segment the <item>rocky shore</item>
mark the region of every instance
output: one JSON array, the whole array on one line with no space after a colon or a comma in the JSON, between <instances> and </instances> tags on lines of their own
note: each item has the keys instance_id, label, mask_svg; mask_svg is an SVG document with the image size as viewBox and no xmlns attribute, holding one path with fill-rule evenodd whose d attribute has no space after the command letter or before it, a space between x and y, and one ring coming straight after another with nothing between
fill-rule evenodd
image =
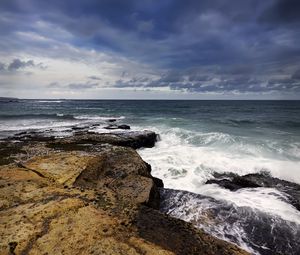
<instances>
[{"instance_id":1,"label":"rocky shore","mask_svg":"<svg viewBox=\"0 0 300 255\"><path fill-rule=\"evenodd\" d=\"M159 211L160 201L160 194L159 189L163 187L162 180L155 178L151 175L151 166L142 160L135 149L143 147L153 147L158 135L151 131L137 132L128 131L102 134L76 130L73 134L67 137L59 138L37 132L24 132L0 141L0 253L9 255L16 254L24 255L29 254L113 254L176 254L180 255L203 254L223 254L249 254L235 245L218 239L199 229L194 228L191 224L172 217Z\"/></svg>"},{"instance_id":2,"label":"rocky shore","mask_svg":"<svg viewBox=\"0 0 300 255\"><path fill-rule=\"evenodd\" d=\"M249 174L241 176L230 173L225 173L221 174L215 173L215 179L208 180L205 184L216 184L228 190L235 191L246 188L273 188L277 190L286 195L285 198L289 204L293 205L296 209L300 211L300 185L298 184L272 177L269 173L261 173Z\"/></svg>"}]
</instances>

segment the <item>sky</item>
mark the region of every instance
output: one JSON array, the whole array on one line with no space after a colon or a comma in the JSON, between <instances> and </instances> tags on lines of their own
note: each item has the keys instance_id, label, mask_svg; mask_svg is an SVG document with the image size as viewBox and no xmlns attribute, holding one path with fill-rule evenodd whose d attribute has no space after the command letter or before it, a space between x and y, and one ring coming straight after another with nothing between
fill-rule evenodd
<instances>
[{"instance_id":1,"label":"sky","mask_svg":"<svg viewBox=\"0 0 300 255\"><path fill-rule=\"evenodd\" d=\"M0 0L0 96L26 98L69 98L100 99L300 99L300 0L184 0L50 0Z\"/></svg>"}]
</instances>

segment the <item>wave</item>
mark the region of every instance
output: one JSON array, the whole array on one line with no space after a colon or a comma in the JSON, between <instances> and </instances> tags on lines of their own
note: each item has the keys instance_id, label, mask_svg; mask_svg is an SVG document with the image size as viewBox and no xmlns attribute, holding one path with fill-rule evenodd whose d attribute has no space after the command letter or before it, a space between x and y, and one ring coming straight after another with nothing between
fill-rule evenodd
<instances>
[{"instance_id":1,"label":"wave","mask_svg":"<svg viewBox=\"0 0 300 255\"><path fill-rule=\"evenodd\" d=\"M161 192L161 210L177 218L190 222L194 225L219 238L236 244L253 254L270 255L277 254L289 254L294 255L299 254L300 250L299 236L300 232L299 212L287 204L279 200L276 196L272 195L273 191L269 190L248 190L244 196L254 197L264 203L269 204L272 210L272 204L280 204L279 212L283 218L275 214L260 210L259 208L253 208L251 204L236 204L228 202L223 199L216 199L209 196L192 193L184 191L164 189ZM267 192L268 196L262 196L261 192ZM287 219L288 214L292 220ZM224 198L227 195L223 194Z\"/></svg>"},{"instance_id":2,"label":"wave","mask_svg":"<svg viewBox=\"0 0 300 255\"><path fill-rule=\"evenodd\" d=\"M120 120L125 119L125 116L117 116L119 117L113 116L106 116L90 115L78 115L80 116L76 116L73 118L80 120L102 120L106 121L112 119Z\"/></svg>"},{"instance_id":3,"label":"wave","mask_svg":"<svg viewBox=\"0 0 300 255\"><path fill-rule=\"evenodd\" d=\"M249 138L234 136L226 133L212 132L205 133L189 131L177 128L156 128L151 127L151 129L160 134L161 139L154 148L148 149L140 149L139 152L143 159L152 165L152 171L154 175L164 180L165 186L168 188L186 190L197 193L204 192L202 187L206 181L212 178L215 172L219 173L230 172L241 175L266 171L275 177L300 184L299 163L300 165L300 144L296 142L283 144L279 141L267 141L262 143L258 140L257 142Z\"/></svg>"},{"instance_id":4,"label":"wave","mask_svg":"<svg viewBox=\"0 0 300 255\"><path fill-rule=\"evenodd\" d=\"M45 114L41 113L43 114L21 114L5 115L7 114L0 115L0 120L3 119L65 119L72 120L70 119L77 120L101 120L106 121L112 119L121 120L126 118L123 116L117 116L119 117L113 116L108 116L88 115L81 115L75 116L77 115L59 113L53 114Z\"/></svg>"},{"instance_id":5,"label":"wave","mask_svg":"<svg viewBox=\"0 0 300 255\"><path fill-rule=\"evenodd\" d=\"M71 119L75 119L73 115L69 114L65 114L57 113L55 114L23 114L5 115L0 115L0 120L3 119L66 119L70 120Z\"/></svg>"},{"instance_id":6,"label":"wave","mask_svg":"<svg viewBox=\"0 0 300 255\"><path fill-rule=\"evenodd\" d=\"M258 122L253 120L247 119L228 119L228 122L230 122L234 124L240 125L244 125L255 124Z\"/></svg>"},{"instance_id":7,"label":"wave","mask_svg":"<svg viewBox=\"0 0 300 255\"><path fill-rule=\"evenodd\" d=\"M275 120L257 119L215 119L214 121L218 123L227 125L235 127L248 127L246 126L254 127L252 126L259 127L266 127L281 128L279 129L286 128L299 128L300 126L300 121L294 120L289 120L281 121Z\"/></svg>"},{"instance_id":8,"label":"wave","mask_svg":"<svg viewBox=\"0 0 300 255\"><path fill-rule=\"evenodd\" d=\"M63 101L59 100L39 100L35 102L44 103L60 103Z\"/></svg>"},{"instance_id":9,"label":"wave","mask_svg":"<svg viewBox=\"0 0 300 255\"><path fill-rule=\"evenodd\" d=\"M215 184L205 184L207 180L214 178L214 174L228 172L240 175L252 173L268 172L275 177L300 184L299 166L300 162L300 143L287 141L285 145L276 139L272 140L255 141L250 137L245 137L219 132L199 132L178 128L172 128L164 126L158 126L150 128L160 134L160 138L155 147L150 149L146 148L138 151L142 158L152 166L152 174L163 180L166 188L177 190L186 190L195 194L187 199L182 197L166 207L166 212L174 216L190 222L219 238L233 242L254 254L274 254L274 250L282 252L287 244L294 255L300 250L300 245L295 243L296 237L300 232L300 214L294 206L289 203L286 195L272 188L265 188L243 189L234 192L225 189ZM205 203L202 198L195 204L195 196L207 197L210 203ZM210 222L204 223L202 219L207 220L216 220L218 224ZM272 230L272 238L267 238ZM262 236L263 231L269 233ZM210 214L215 211L215 215Z\"/></svg>"}]
</instances>

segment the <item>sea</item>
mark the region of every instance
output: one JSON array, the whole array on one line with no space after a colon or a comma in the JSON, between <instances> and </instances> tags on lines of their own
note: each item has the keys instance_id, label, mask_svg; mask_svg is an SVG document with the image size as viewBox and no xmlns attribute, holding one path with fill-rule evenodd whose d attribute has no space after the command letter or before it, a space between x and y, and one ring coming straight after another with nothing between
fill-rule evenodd
<instances>
[{"instance_id":1,"label":"sea","mask_svg":"<svg viewBox=\"0 0 300 255\"><path fill-rule=\"evenodd\" d=\"M164 212L189 222L213 235L236 244L254 254L300 254L300 212L287 201L287 195L273 188L248 188L232 191L223 188L215 184L205 184L208 180L213 179L216 173L231 173L242 175L253 173L266 173L273 177L300 184L300 101L240 101L204 100L200 101L180 100L60 100L16 100L0 102L0 139L19 132L36 130L52 132L57 136L68 136L73 126L89 126L93 132L108 132L105 128L108 119L116 119L117 123L130 125L131 130L152 130L159 134L159 139L154 148L144 148L137 150L142 158L152 166L152 175L162 179L166 188L162 193Z\"/></svg>"}]
</instances>

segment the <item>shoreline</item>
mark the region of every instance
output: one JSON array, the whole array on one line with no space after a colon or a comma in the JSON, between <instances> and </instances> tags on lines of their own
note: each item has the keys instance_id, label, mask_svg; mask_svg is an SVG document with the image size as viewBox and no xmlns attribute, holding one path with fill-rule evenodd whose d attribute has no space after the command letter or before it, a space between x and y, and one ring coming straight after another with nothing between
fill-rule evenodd
<instances>
[{"instance_id":1,"label":"shoreline","mask_svg":"<svg viewBox=\"0 0 300 255\"><path fill-rule=\"evenodd\" d=\"M6 154L8 158L2 158L1 175L2 203L0 212L2 221L0 251L4 254L34 254L42 250L51 254L54 250L59 253L63 250L67 254L76 254L75 250L79 250L94 254L143 254L217 254L249 254L233 244L223 241L203 232L188 223L159 212L160 194L158 188L164 186L160 179L152 177L150 165L143 161L134 149L142 147L153 147L156 140L156 134L149 131L143 132L121 132L117 134L99 134L82 132L72 136L64 138L46 137L25 133L6 140L7 149ZM78 240L70 247L64 240L70 238ZM19 143L11 141L19 138ZM101 234L97 229L102 229ZM89 225L87 230L85 224Z\"/></svg>"}]
</instances>

